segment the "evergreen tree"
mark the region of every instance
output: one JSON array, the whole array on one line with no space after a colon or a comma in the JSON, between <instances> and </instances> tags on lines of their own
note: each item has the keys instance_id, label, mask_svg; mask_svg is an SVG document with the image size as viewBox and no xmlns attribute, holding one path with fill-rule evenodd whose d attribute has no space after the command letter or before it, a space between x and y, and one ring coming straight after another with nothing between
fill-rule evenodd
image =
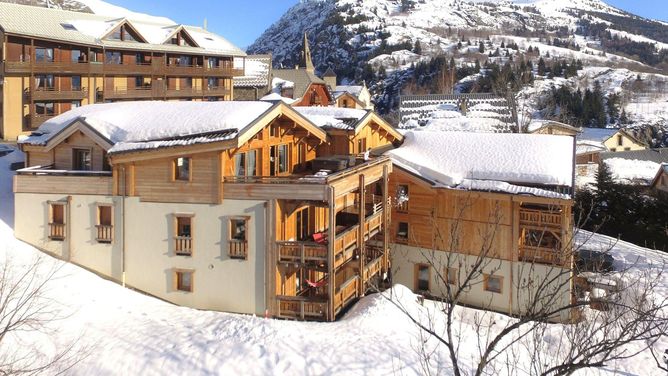
<instances>
[{"instance_id":1,"label":"evergreen tree","mask_svg":"<svg viewBox=\"0 0 668 376\"><path fill-rule=\"evenodd\" d=\"M421 45L419 40L416 40L415 44L414 45L413 52L419 55L422 54L422 50Z\"/></svg>"},{"instance_id":2,"label":"evergreen tree","mask_svg":"<svg viewBox=\"0 0 668 376\"><path fill-rule=\"evenodd\" d=\"M480 41L478 49L479 53L484 53L485 51L485 47L483 42L481 41Z\"/></svg>"},{"instance_id":3,"label":"evergreen tree","mask_svg":"<svg viewBox=\"0 0 668 376\"><path fill-rule=\"evenodd\" d=\"M538 75L543 76L545 75L546 71L546 65L544 60L542 57L539 59L538 66Z\"/></svg>"}]
</instances>

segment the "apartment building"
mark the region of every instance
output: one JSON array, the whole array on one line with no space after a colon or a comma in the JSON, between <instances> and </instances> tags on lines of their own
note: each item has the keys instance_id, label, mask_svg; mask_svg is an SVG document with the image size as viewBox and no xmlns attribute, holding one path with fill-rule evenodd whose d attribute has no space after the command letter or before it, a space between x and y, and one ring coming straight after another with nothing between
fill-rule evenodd
<instances>
[{"instance_id":1,"label":"apartment building","mask_svg":"<svg viewBox=\"0 0 668 376\"><path fill-rule=\"evenodd\" d=\"M302 113L280 102L145 102L98 104L81 107L46 121L38 132L19 143L26 154L26 167L15 176L16 221L15 236L45 251L170 302L191 307L308 320L332 320L389 273L389 192L387 187L392 167L389 158L371 154L355 156L360 150L379 149L401 140L402 136L376 115L361 110L321 109L318 114Z\"/></svg>"},{"instance_id":2,"label":"apartment building","mask_svg":"<svg viewBox=\"0 0 668 376\"><path fill-rule=\"evenodd\" d=\"M45 121L74 108L87 104L134 100L182 100L205 101L231 100L233 96L233 77L243 75L245 53L222 37L199 27L161 22L159 18L143 19L114 18L107 16L6 3L0 3L0 37L2 41L2 60L0 71L3 77L1 88L2 108L0 115L0 139L14 140L35 130Z\"/></svg>"}]
</instances>

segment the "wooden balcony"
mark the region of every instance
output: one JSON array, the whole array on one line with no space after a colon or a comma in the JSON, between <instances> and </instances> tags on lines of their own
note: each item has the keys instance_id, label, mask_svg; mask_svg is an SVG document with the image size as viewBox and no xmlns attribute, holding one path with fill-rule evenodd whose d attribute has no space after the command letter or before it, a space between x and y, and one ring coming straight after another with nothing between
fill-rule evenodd
<instances>
[{"instance_id":1,"label":"wooden balcony","mask_svg":"<svg viewBox=\"0 0 668 376\"><path fill-rule=\"evenodd\" d=\"M377 275L379 275L382 269L383 257L382 255L367 263L364 269L364 273L363 278L365 282Z\"/></svg>"},{"instance_id":2,"label":"wooden balcony","mask_svg":"<svg viewBox=\"0 0 668 376\"><path fill-rule=\"evenodd\" d=\"M328 321L328 302L326 299L318 298L310 298L299 296L277 296L278 309L277 316L280 318L305 320Z\"/></svg>"},{"instance_id":3,"label":"wooden balcony","mask_svg":"<svg viewBox=\"0 0 668 376\"><path fill-rule=\"evenodd\" d=\"M360 277L356 275L345 282L340 286L337 289L334 296L334 315L338 314L341 310L347 306L350 302L359 296L358 294L360 281Z\"/></svg>"},{"instance_id":4,"label":"wooden balcony","mask_svg":"<svg viewBox=\"0 0 668 376\"><path fill-rule=\"evenodd\" d=\"M107 63L103 65L103 70L105 75L146 75L148 76L159 73L160 65L156 63L146 63L124 64L111 64Z\"/></svg>"},{"instance_id":5,"label":"wooden balcony","mask_svg":"<svg viewBox=\"0 0 668 376\"><path fill-rule=\"evenodd\" d=\"M204 89L203 94L205 97L208 96L220 96L231 95L231 90L222 86L218 86L220 87L208 87Z\"/></svg>"},{"instance_id":6,"label":"wooden balcony","mask_svg":"<svg viewBox=\"0 0 668 376\"><path fill-rule=\"evenodd\" d=\"M100 63L74 62L70 61L62 62L55 62L44 61L40 62L30 61L6 61L4 64L3 70L5 74L19 74L42 73L65 74L78 74L80 75L103 74L103 65Z\"/></svg>"},{"instance_id":7,"label":"wooden balcony","mask_svg":"<svg viewBox=\"0 0 668 376\"><path fill-rule=\"evenodd\" d=\"M166 90L166 96L170 98L181 98L198 97L202 97L205 91L200 88L194 88L192 87L190 88L170 89Z\"/></svg>"},{"instance_id":8,"label":"wooden balcony","mask_svg":"<svg viewBox=\"0 0 668 376\"><path fill-rule=\"evenodd\" d=\"M248 245L248 241L238 241L230 240L229 243L228 256L233 259L247 259Z\"/></svg>"},{"instance_id":9,"label":"wooden balcony","mask_svg":"<svg viewBox=\"0 0 668 376\"><path fill-rule=\"evenodd\" d=\"M524 262L541 264L565 266L569 260L568 256L563 254L559 249L520 245L519 250L519 260Z\"/></svg>"},{"instance_id":10,"label":"wooden balcony","mask_svg":"<svg viewBox=\"0 0 668 376\"><path fill-rule=\"evenodd\" d=\"M80 100L84 99L88 97L88 88L83 88L68 90L60 90L53 88L34 88L36 89L31 89L24 92L27 99L35 101L39 101L43 100L47 101L66 100Z\"/></svg>"},{"instance_id":11,"label":"wooden balcony","mask_svg":"<svg viewBox=\"0 0 668 376\"><path fill-rule=\"evenodd\" d=\"M326 263L328 258L328 252L327 245L313 242L289 241L278 241L276 244L278 252L278 258L279 262L301 263L301 264L312 263L317 264Z\"/></svg>"},{"instance_id":12,"label":"wooden balcony","mask_svg":"<svg viewBox=\"0 0 668 376\"><path fill-rule=\"evenodd\" d=\"M66 225L63 223L49 223L49 239L52 240L61 241L65 239L66 229Z\"/></svg>"},{"instance_id":13,"label":"wooden balcony","mask_svg":"<svg viewBox=\"0 0 668 376\"><path fill-rule=\"evenodd\" d=\"M54 117L58 114L38 114L32 113L25 116L24 119L24 128L27 130L32 130L36 129L45 122Z\"/></svg>"},{"instance_id":14,"label":"wooden balcony","mask_svg":"<svg viewBox=\"0 0 668 376\"><path fill-rule=\"evenodd\" d=\"M177 236L174 238L175 248L175 254L181 256L192 256L192 237L188 236Z\"/></svg>"},{"instance_id":15,"label":"wooden balcony","mask_svg":"<svg viewBox=\"0 0 668 376\"><path fill-rule=\"evenodd\" d=\"M149 87L125 88L112 88L106 89L102 91L97 92L102 95L104 99L141 99L160 98L164 97L164 90L162 90L148 86Z\"/></svg>"},{"instance_id":16,"label":"wooden balcony","mask_svg":"<svg viewBox=\"0 0 668 376\"><path fill-rule=\"evenodd\" d=\"M113 230L113 226L109 225L96 225L96 240L101 243L111 243L112 241Z\"/></svg>"},{"instance_id":17,"label":"wooden balcony","mask_svg":"<svg viewBox=\"0 0 668 376\"><path fill-rule=\"evenodd\" d=\"M536 210L520 209L519 215L520 217L520 226L527 227L536 227L541 228L546 227L557 228L561 228L562 224L562 217L561 213L555 213Z\"/></svg>"},{"instance_id":18,"label":"wooden balcony","mask_svg":"<svg viewBox=\"0 0 668 376\"><path fill-rule=\"evenodd\" d=\"M105 171L80 171L58 170L51 169L50 166L37 166L18 170L14 178L14 193L71 194L100 195L112 195L112 173Z\"/></svg>"}]
</instances>

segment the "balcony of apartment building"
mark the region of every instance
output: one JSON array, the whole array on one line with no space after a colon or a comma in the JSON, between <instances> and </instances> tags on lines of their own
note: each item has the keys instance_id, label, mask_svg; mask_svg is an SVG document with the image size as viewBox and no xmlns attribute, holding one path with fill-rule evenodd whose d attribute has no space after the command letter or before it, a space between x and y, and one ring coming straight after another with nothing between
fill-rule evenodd
<instances>
[{"instance_id":1,"label":"balcony of apartment building","mask_svg":"<svg viewBox=\"0 0 668 376\"><path fill-rule=\"evenodd\" d=\"M83 87L81 83L81 76L64 76L56 77L51 74L38 74L34 76L34 84L24 90L24 96L27 101L61 101L65 100L74 101L79 101L88 97L88 92L87 88Z\"/></svg>"},{"instance_id":2,"label":"balcony of apartment building","mask_svg":"<svg viewBox=\"0 0 668 376\"><path fill-rule=\"evenodd\" d=\"M112 195L112 171L98 171L90 170L89 167L81 166L70 170L58 169L53 165L46 165L42 166L33 166L26 168L17 170L14 180L14 193L73 194L98 195ZM90 152L89 150L82 150L83 153ZM77 150L72 151L76 157Z\"/></svg>"},{"instance_id":3,"label":"balcony of apartment building","mask_svg":"<svg viewBox=\"0 0 668 376\"><path fill-rule=\"evenodd\" d=\"M524 204L519 207L519 260L522 261L549 265L568 266L573 258L568 246L571 240L567 238L569 233L566 228L569 224L568 215L562 206L552 205Z\"/></svg>"},{"instance_id":4,"label":"balcony of apartment building","mask_svg":"<svg viewBox=\"0 0 668 376\"><path fill-rule=\"evenodd\" d=\"M276 265L276 290L272 311L278 317L293 319L332 321L353 302L380 281L389 266L387 227L389 220L387 177L391 170L391 162L385 157L364 161L351 156L318 158L290 175L261 177L249 176L226 177L223 184L224 198L265 198L271 202L269 217L275 218L269 250Z\"/></svg>"},{"instance_id":5,"label":"balcony of apartment building","mask_svg":"<svg viewBox=\"0 0 668 376\"><path fill-rule=\"evenodd\" d=\"M228 58L184 55L168 55L166 59L160 59L161 74L168 76L181 77L201 77L205 76L210 77L227 77L240 76L244 74L243 67L235 67L233 60Z\"/></svg>"}]
</instances>

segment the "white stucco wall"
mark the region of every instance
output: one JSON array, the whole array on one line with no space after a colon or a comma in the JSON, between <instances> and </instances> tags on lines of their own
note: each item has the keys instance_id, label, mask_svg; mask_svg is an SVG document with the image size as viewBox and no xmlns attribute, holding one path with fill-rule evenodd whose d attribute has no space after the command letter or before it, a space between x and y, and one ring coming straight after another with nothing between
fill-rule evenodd
<instances>
[{"instance_id":1,"label":"white stucco wall","mask_svg":"<svg viewBox=\"0 0 668 376\"><path fill-rule=\"evenodd\" d=\"M266 210L264 201L226 200L222 205L155 203L140 202L138 198L125 198L125 206L121 197L82 195L71 196L66 214L67 234L64 241L53 241L48 239L49 201L67 201L69 196L60 194L36 194L16 193L15 198L15 234L17 238L64 259L93 270L120 282L122 278L122 258L123 228L125 232L125 281L128 285L176 304L197 308L234 312L264 314L266 301L265 284ZM236 216L249 217L248 232L248 256L246 260L230 259L228 253L229 218ZM178 256L174 254L174 213L193 214L193 256ZM96 239L97 207L98 203L113 204L114 235L112 244L98 243ZM193 292L176 291L174 287L174 269L193 269ZM123 226L123 216L127 222Z\"/></svg>"},{"instance_id":2,"label":"white stucco wall","mask_svg":"<svg viewBox=\"0 0 668 376\"><path fill-rule=\"evenodd\" d=\"M497 293L484 290L483 276L478 273L478 277L470 283L469 289L462 294L461 303L484 309L488 309L509 314L519 314L527 309L531 304L537 302L532 297L539 286L552 296L549 303L555 306L564 306L569 303L571 274L570 270L553 266L519 262L513 262L495 259L490 259L483 262L481 266L483 273L503 277L502 292ZM468 255L435 251L402 245L392 244L391 249L393 283L398 283L406 286L415 291L415 265L420 263L433 265L430 274L430 294L434 296L443 296L447 294L443 281L445 277L444 270L447 266L459 269L461 279L467 274L467 269L476 262L477 257ZM570 313L565 311L559 317L555 317L554 321L567 321ZM442 277L437 276L440 272ZM545 281L550 283L541 283Z\"/></svg>"}]
</instances>

